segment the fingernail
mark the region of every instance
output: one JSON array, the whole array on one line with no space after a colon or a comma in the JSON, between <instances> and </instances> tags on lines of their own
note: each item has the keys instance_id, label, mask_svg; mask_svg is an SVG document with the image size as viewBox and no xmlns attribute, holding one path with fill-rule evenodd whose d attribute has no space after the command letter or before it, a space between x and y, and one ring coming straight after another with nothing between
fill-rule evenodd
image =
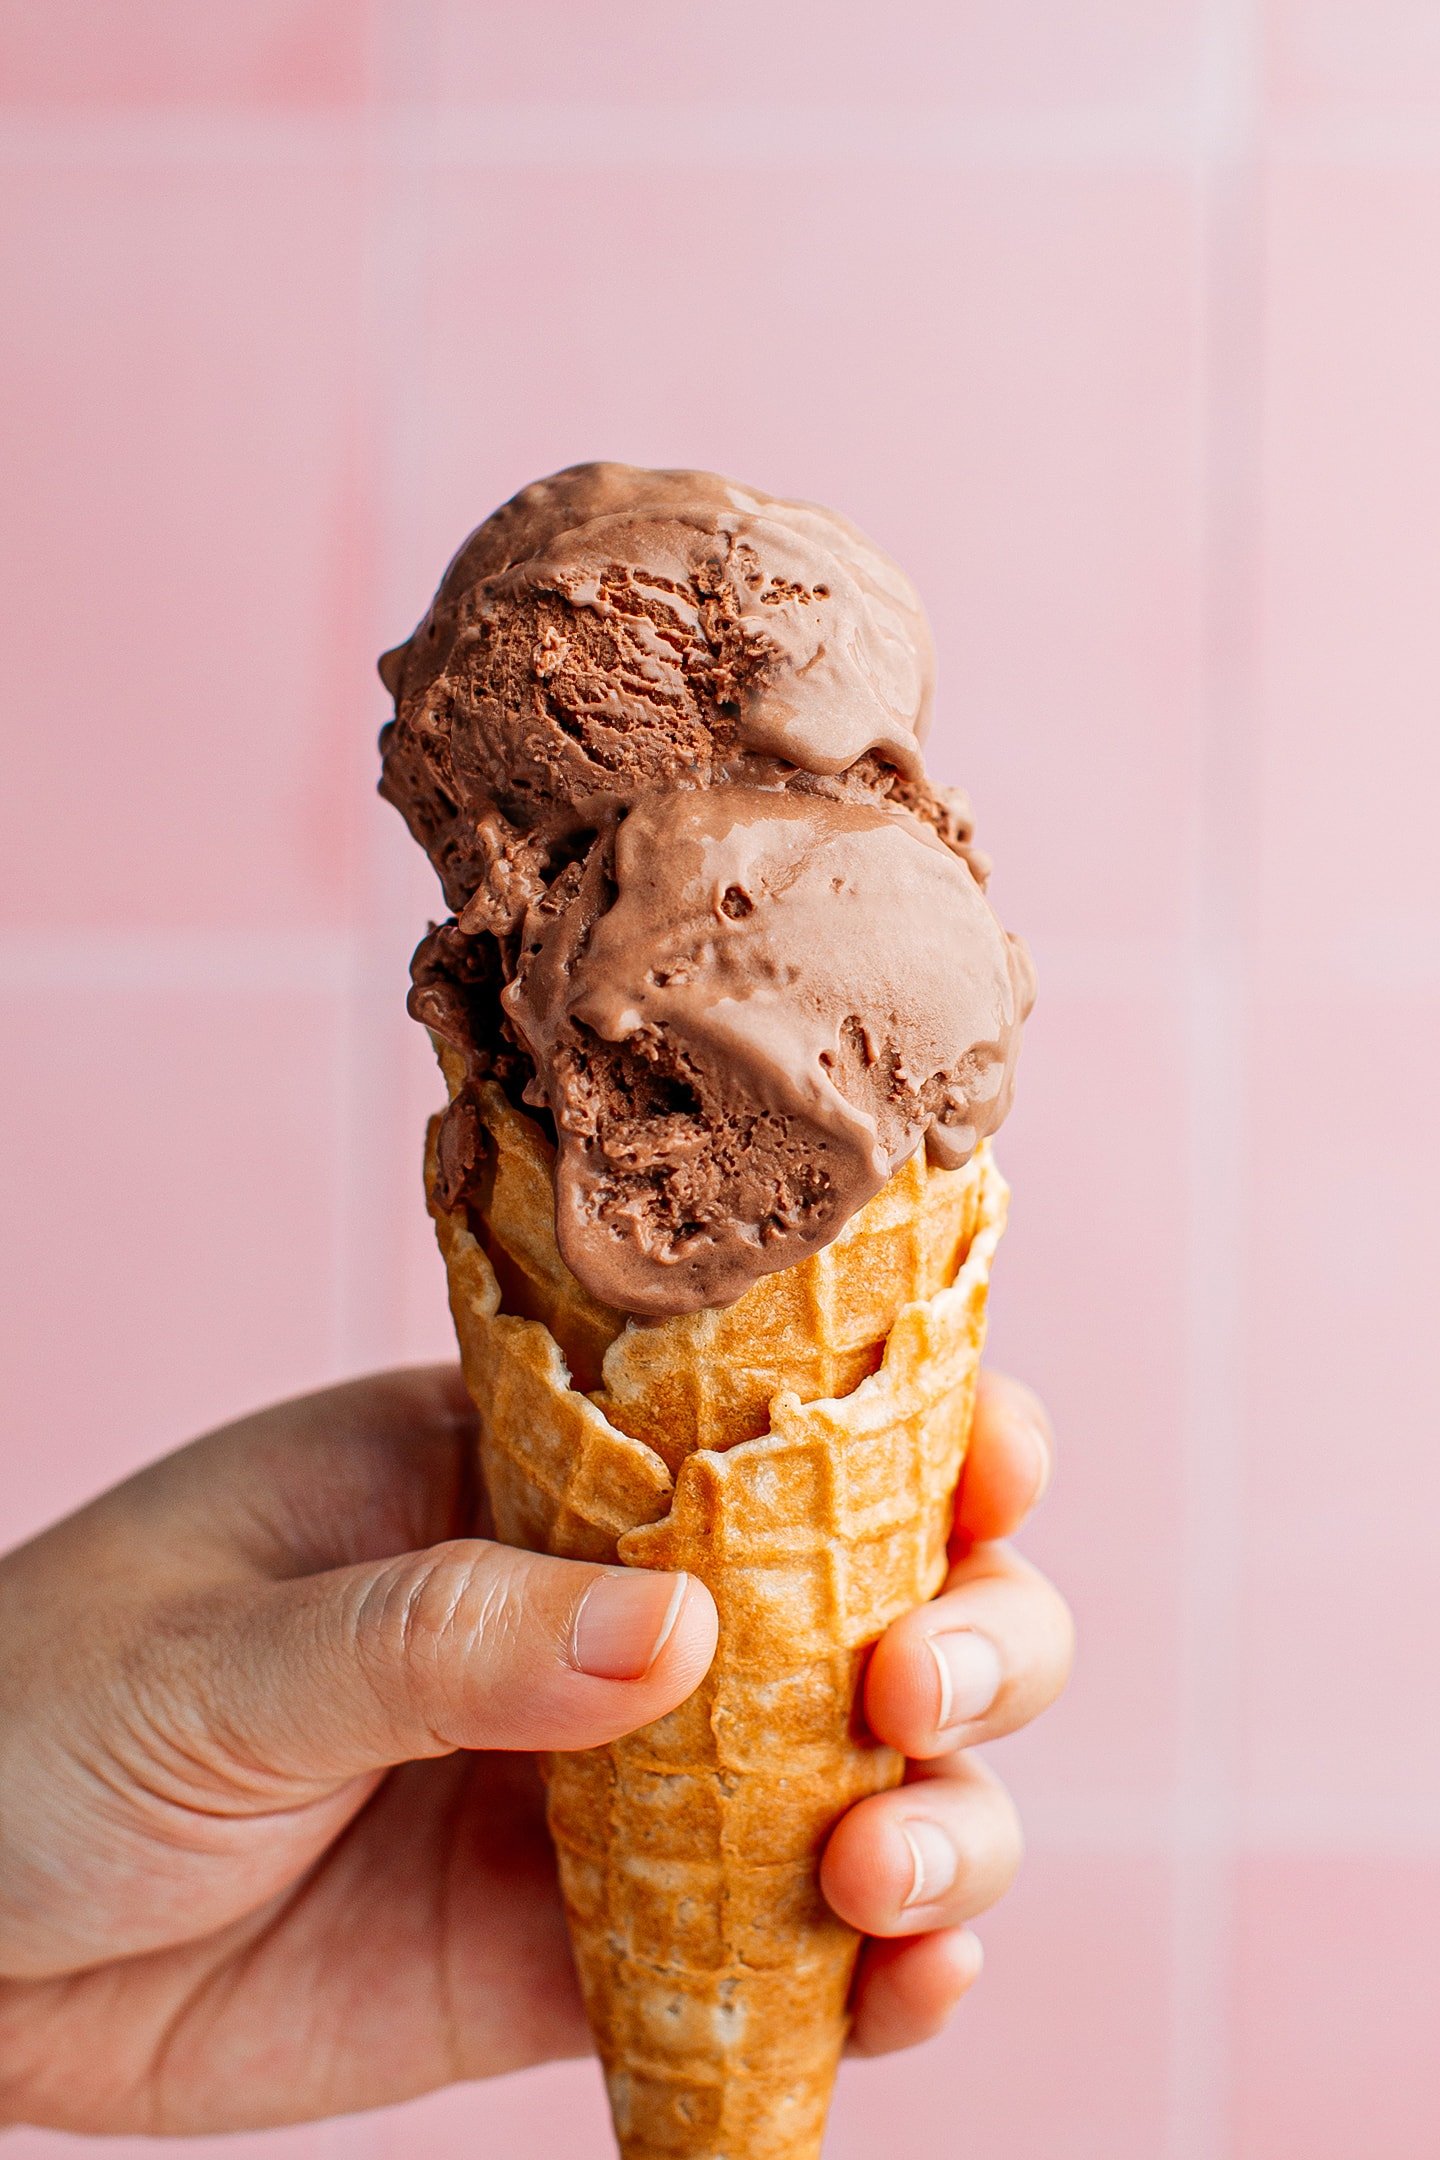
<instances>
[{"instance_id":1,"label":"fingernail","mask_svg":"<svg viewBox=\"0 0 1440 2160\"><path fill-rule=\"evenodd\" d=\"M994 1703L1004 1678L999 1654L989 1638L970 1628L926 1637L927 1644L935 1664L939 1683L939 1706L936 1721L936 1732L948 1732L983 1716Z\"/></svg>"},{"instance_id":2,"label":"fingernail","mask_svg":"<svg viewBox=\"0 0 1440 2160\"><path fill-rule=\"evenodd\" d=\"M683 1573L674 1575L624 1567L609 1569L595 1578L580 1601L572 1624L570 1654L572 1665L590 1676L616 1680L642 1678L654 1665L674 1629L689 1578Z\"/></svg>"},{"instance_id":3,"label":"fingernail","mask_svg":"<svg viewBox=\"0 0 1440 2160\"><path fill-rule=\"evenodd\" d=\"M912 1882L901 1909L907 1910L930 1904L943 1897L954 1884L958 1867L958 1855L952 1839L936 1824L923 1820L912 1820L903 1826L902 1834L909 1849L912 1865Z\"/></svg>"}]
</instances>

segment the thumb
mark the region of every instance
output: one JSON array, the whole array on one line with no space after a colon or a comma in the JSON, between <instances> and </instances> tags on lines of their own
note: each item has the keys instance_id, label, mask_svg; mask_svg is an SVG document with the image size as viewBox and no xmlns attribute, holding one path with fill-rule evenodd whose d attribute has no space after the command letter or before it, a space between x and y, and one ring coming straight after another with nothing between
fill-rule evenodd
<instances>
[{"instance_id":1,"label":"thumb","mask_svg":"<svg viewBox=\"0 0 1440 2160\"><path fill-rule=\"evenodd\" d=\"M256 1768L301 1787L320 1788L405 1761L467 1749L579 1749L601 1744L663 1716L690 1695L711 1665L718 1622L710 1592L693 1576L560 1560L473 1539L247 1591L211 1637L204 1657L220 1696L213 1725L252 1779Z\"/></svg>"}]
</instances>

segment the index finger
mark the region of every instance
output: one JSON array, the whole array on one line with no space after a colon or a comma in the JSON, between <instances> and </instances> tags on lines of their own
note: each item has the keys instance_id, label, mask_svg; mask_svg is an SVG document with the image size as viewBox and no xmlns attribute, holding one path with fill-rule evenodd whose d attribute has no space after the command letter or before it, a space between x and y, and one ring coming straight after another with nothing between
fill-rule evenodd
<instances>
[{"instance_id":1,"label":"index finger","mask_svg":"<svg viewBox=\"0 0 1440 2160\"><path fill-rule=\"evenodd\" d=\"M1021 1382L987 1369L980 1374L972 1429L956 1505L954 1534L961 1546L1009 1536L1019 1527L1044 1495L1054 1463L1054 1437L1049 1418L1038 1396Z\"/></svg>"},{"instance_id":2,"label":"index finger","mask_svg":"<svg viewBox=\"0 0 1440 2160\"><path fill-rule=\"evenodd\" d=\"M117 1567L133 1576L136 1553L146 1553L149 1574L175 1584L255 1577L281 1580L422 1548L475 1531L473 1410L456 1367L437 1365L384 1372L264 1408L156 1460L45 1534L52 1546L69 1549L71 1573L82 1582Z\"/></svg>"}]
</instances>

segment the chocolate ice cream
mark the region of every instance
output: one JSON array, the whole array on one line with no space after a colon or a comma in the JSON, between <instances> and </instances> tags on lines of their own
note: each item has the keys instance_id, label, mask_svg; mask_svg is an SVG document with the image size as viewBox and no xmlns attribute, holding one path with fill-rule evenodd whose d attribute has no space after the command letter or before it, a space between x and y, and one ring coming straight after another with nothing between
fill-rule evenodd
<instances>
[{"instance_id":1,"label":"chocolate ice cream","mask_svg":"<svg viewBox=\"0 0 1440 2160\"><path fill-rule=\"evenodd\" d=\"M383 733L383 790L432 857L453 915L417 951L410 1009L464 1055L469 1083L492 1075L552 1119L557 1143L557 1230L563 1257L591 1294L620 1311L658 1315L731 1302L752 1281L824 1245L920 1143L942 1164L959 1165L1003 1118L1032 982L1027 955L992 914L964 800L927 782L919 748L931 701L930 637L918 599L899 569L839 516L706 475L590 464L526 488L464 543L417 632L380 663L397 715ZM479 1167L480 1124L462 1092L448 1111L440 1145L445 1201L458 1204Z\"/></svg>"}]
</instances>

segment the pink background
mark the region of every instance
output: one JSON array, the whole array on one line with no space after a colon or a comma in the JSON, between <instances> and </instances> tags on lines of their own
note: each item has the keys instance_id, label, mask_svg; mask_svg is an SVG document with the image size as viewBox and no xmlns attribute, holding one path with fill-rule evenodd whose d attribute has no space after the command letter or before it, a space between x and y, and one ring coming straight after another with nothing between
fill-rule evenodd
<instances>
[{"instance_id":1,"label":"pink background","mask_svg":"<svg viewBox=\"0 0 1440 2160\"><path fill-rule=\"evenodd\" d=\"M645 0L0 0L4 741L0 852L6 1534L20 1535L149 1456L262 1399L447 1345L443 1287L417 1191L418 1129L437 1082L401 994L433 889L397 819L371 796L382 702L372 656L409 630L454 544L517 484L583 455L709 465L843 506L908 563L932 605L943 663L935 767L972 788L1006 919L1031 934L1043 983L1004 1157L1018 1196L999 1283L996 1353L1048 1392L1064 1442L1058 1481L1028 1544L1072 1598L1083 1647L1070 1697L1038 1730L996 1751L1028 1814L1032 1853L1018 1889L982 1927L988 1974L951 2033L919 2055L844 2072L830 2151L900 2160L1424 2160L1440 2149L1440 1601L1435 1594L1434 1336L1440 1253L1440 846L1440 11L1432 0L734 0L724 9ZM393 2114L229 2143L234 2158L606 2151L597 2075L587 2064L452 2093ZM6 2155L57 2160L75 2141L21 2131Z\"/></svg>"}]
</instances>

